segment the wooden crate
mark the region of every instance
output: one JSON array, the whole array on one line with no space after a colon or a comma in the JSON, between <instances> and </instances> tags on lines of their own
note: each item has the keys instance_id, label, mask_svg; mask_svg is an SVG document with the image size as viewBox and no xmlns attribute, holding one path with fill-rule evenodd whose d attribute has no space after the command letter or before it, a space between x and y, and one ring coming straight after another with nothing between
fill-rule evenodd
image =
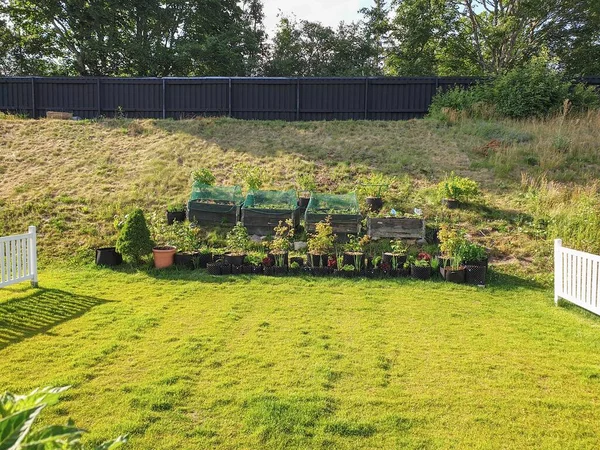
<instances>
[{"instance_id":1,"label":"wooden crate","mask_svg":"<svg viewBox=\"0 0 600 450\"><path fill-rule=\"evenodd\" d=\"M315 232L316 224L327 219L327 217L331 217L331 224L333 229L333 233L339 236L344 236L348 234L356 234L360 233L362 217L360 214L331 214L311 213L307 212L305 216L305 226L307 232L311 233Z\"/></svg>"},{"instance_id":2,"label":"wooden crate","mask_svg":"<svg viewBox=\"0 0 600 450\"><path fill-rule=\"evenodd\" d=\"M423 219L390 217L388 218L373 218L369 217L367 221L368 234L371 238L376 239L381 238L417 240L425 238L425 222Z\"/></svg>"},{"instance_id":3,"label":"wooden crate","mask_svg":"<svg viewBox=\"0 0 600 450\"><path fill-rule=\"evenodd\" d=\"M241 205L222 204L208 203L194 200L188 202L188 218L190 222L196 223L202 226L220 226L233 227L240 220L240 211Z\"/></svg>"},{"instance_id":4,"label":"wooden crate","mask_svg":"<svg viewBox=\"0 0 600 450\"><path fill-rule=\"evenodd\" d=\"M298 209L267 209L249 208L243 207L241 210L241 222L247 230L249 235L256 235L263 236L274 235L274 228L278 225L280 221L285 221L291 219L296 229L299 224L299 218Z\"/></svg>"},{"instance_id":5,"label":"wooden crate","mask_svg":"<svg viewBox=\"0 0 600 450\"><path fill-rule=\"evenodd\" d=\"M46 118L51 119L67 120L71 120L73 118L73 114L68 112L47 111L46 114Z\"/></svg>"}]
</instances>

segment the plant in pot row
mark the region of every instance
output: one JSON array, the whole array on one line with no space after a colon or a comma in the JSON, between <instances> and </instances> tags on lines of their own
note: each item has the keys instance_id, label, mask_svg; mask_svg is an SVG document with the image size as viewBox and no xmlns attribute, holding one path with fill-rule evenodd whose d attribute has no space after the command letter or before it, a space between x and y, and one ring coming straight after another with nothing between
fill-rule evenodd
<instances>
[{"instance_id":1,"label":"plant in pot row","mask_svg":"<svg viewBox=\"0 0 600 450\"><path fill-rule=\"evenodd\" d=\"M307 237L307 263L310 268L312 273L316 275L324 275L329 273L331 269L329 256L334 249L336 235L333 233L333 229L329 216L325 220L320 222L315 225L315 232Z\"/></svg>"},{"instance_id":2,"label":"plant in pot row","mask_svg":"<svg viewBox=\"0 0 600 450\"><path fill-rule=\"evenodd\" d=\"M444 224L441 227L439 232L441 257L443 263L440 269L442 276L448 281L459 283L463 283L466 281L472 284L484 285L487 270L488 258L487 251L482 246L468 241L463 232Z\"/></svg>"},{"instance_id":3,"label":"plant in pot row","mask_svg":"<svg viewBox=\"0 0 600 450\"><path fill-rule=\"evenodd\" d=\"M383 196L391 187L395 182L395 177L388 177L380 173L372 173L372 174L362 179L358 190L366 197L365 200L368 210L375 213L379 212L383 206Z\"/></svg>"},{"instance_id":4,"label":"plant in pot row","mask_svg":"<svg viewBox=\"0 0 600 450\"><path fill-rule=\"evenodd\" d=\"M480 192L477 182L467 177L459 177L452 171L445 179L438 184L438 190L442 200L443 205L450 209L458 208L463 203L467 203Z\"/></svg>"},{"instance_id":5,"label":"plant in pot row","mask_svg":"<svg viewBox=\"0 0 600 450\"><path fill-rule=\"evenodd\" d=\"M301 210L305 211L308 206L310 199L311 193L317 189L317 185L316 180L313 174L305 173L301 174L297 177L298 191L298 205Z\"/></svg>"},{"instance_id":6,"label":"plant in pot row","mask_svg":"<svg viewBox=\"0 0 600 450\"><path fill-rule=\"evenodd\" d=\"M167 224L172 225L176 222L184 222L186 219L186 208L185 204L177 203L168 204L166 218L167 216Z\"/></svg>"},{"instance_id":7,"label":"plant in pot row","mask_svg":"<svg viewBox=\"0 0 600 450\"><path fill-rule=\"evenodd\" d=\"M288 260L289 251L293 248L293 240L295 232L294 222L290 219L283 221L279 221L278 225L274 228L275 235L274 238L270 244L270 252L268 256L273 261L273 265L268 268L270 269L265 268L265 274L270 275L276 275L286 273L287 271L289 261Z\"/></svg>"}]
</instances>

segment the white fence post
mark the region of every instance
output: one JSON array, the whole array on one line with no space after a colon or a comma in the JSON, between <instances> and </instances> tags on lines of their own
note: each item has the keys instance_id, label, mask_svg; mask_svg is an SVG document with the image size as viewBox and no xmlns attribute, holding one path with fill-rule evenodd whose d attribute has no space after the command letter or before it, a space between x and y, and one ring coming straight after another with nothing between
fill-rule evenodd
<instances>
[{"instance_id":1,"label":"white fence post","mask_svg":"<svg viewBox=\"0 0 600 450\"><path fill-rule=\"evenodd\" d=\"M554 288L555 293L554 297L555 305L558 305L559 295L561 293L563 284L562 281L563 267L562 260L563 262L562 251L562 239L555 239L554 244L554 267L555 265L554 281L555 285Z\"/></svg>"},{"instance_id":2,"label":"white fence post","mask_svg":"<svg viewBox=\"0 0 600 450\"><path fill-rule=\"evenodd\" d=\"M30 226L29 229L30 238L29 239L29 252L30 250L29 259L29 269L31 277L31 283L32 287L37 288L38 286L37 260L37 235L35 226Z\"/></svg>"}]
</instances>

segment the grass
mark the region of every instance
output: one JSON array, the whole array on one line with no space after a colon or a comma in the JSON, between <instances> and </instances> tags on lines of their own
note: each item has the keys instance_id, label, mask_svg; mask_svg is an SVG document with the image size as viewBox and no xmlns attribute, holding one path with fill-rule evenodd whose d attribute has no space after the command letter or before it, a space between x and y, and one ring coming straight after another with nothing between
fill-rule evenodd
<instances>
[{"instance_id":1,"label":"grass","mask_svg":"<svg viewBox=\"0 0 600 450\"><path fill-rule=\"evenodd\" d=\"M73 269L53 265L41 273L41 289L33 290L22 285L0 290L0 356L2 360L0 387L20 393L42 385L73 385L71 390L42 416L45 423L62 423L69 417L91 432L88 440L95 442L124 433L131 435L129 449L264 448L516 448L595 448L599 439L600 321L576 308L554 307L550 291L502 274L486 289L431 282L249 277L215 278L189 271L114 271L83 267Z\"/></svg>"}]
</instances>

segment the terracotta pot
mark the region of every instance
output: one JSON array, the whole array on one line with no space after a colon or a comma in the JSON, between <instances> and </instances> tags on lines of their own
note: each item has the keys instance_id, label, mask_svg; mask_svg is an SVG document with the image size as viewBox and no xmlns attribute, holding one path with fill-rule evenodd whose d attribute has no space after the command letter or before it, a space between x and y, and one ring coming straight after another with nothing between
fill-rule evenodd
<instances>
[{"instance_id":1,"label":"terracotta pot","mask_svg":"<svg viewBox=\"0 0 600 450\"><path fill-rule=\"evenodd\" d=\"M155 268L160 269L169 267L174 264L174 258L176 251L176 247L153 247L153 252Z\"/></svg>"}]
</instances>

